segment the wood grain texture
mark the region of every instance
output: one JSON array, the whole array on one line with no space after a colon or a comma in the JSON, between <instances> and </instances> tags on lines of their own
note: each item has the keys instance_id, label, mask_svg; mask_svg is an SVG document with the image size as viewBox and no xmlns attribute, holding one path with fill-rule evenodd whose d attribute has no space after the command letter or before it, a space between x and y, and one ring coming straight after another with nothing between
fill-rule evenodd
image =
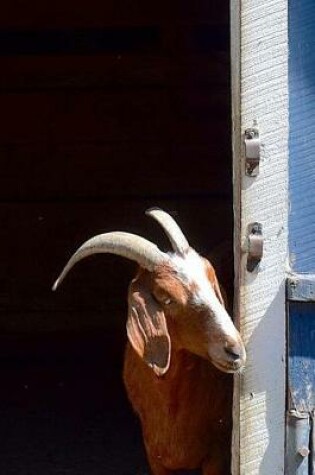
<instances>
[{"instance_id":1,"label":"wood grain texture","mask_svg":"<svg viewBox=\"0 0 315 475\"><path fill-rule=\"evenodd\" d=\"M315 227L315 195L314 190L315 170L314 163L315 129L314 117L315 101L315 88L314 84L315 58L313 53L315 46L314 24L315 18L315 4L310 0L305 0L297 2L290 2L290 51L289 74L290 106L290 218L289 223L290 235L290 262L293 272L315 272L315 243L314 239Z\"/></svg>"},{"instance_id":2,"label":"wood grain texture","mask_svg":"<svg viewBox=\"0 0 315 475\"><path fill-rule=\"evenodd\" d=\"M239 1L230 3L231 60L231 88L232 92L231 101L232 123L233 176L234 232L233 238L234 264L234 320L237 327L240 331L240 299L241 273L240 269L241 263L241 228L240 224L241 214L241 177L243 172L241 154L242 153L241 144L242 137L240 132L241 128L241 71L240 56L241 34L240 24L241 18L241 5ZM240 396L241 392L240 379L240 375L234 375L233 403L232 414L233 420L231 470L233 475L239 475L240 471Z\"/></svg>"},{"instance_id":3,"label":"wood grain texture","mask_svg":"<svg viewBox=\"0 0 315 475\"><path fill-rule=\"evenodd\" d=\"M246 253L243 253L238 265L239 275L240 295L236 310L239 315L241 331L247 347L248 361L246 368L237 384L240 395L239 407L235 407L235 420L240 425L234 429L239 430L240 446L239 458L235 456L233 471L234 475L279 475L284 473L285 362L285 289L284 285L287 254L287 224L288 202L287 188L288 158L288 92L287 83L288 71L287 2L282 0L260 2L246 0L239 3L240 18L234 17L234 27L239 33L239 56L233 60L239 63L234 66L234 72L240 71L240 83L234 82L237 91L237 85L240 96L239 105L235 99L234 116L240 114L241 124L234 137L236 186L240 185L239 196L241 201L236 204L236 216L240 222L240 229L237 255L241 255L241 247L245 248L247 226L254 221L262 222L265 245L264 256L258 272L251 274L246 271ZM260 173L257 178L246 177L244 173L244 152L241 142L245 128L252 126L254 119L258 122L262 144Z\"/></svg>"}]
</instances>

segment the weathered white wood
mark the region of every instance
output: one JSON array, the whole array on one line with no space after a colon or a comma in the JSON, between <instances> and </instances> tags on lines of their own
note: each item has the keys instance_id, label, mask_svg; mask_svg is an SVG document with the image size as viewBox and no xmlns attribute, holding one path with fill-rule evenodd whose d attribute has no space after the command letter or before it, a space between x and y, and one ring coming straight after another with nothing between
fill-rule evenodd
<instances>
[{"instance_id":1,"label":"weathered white wood","mask_svg":"<svg viewBox=\"0 0 315 475\"><path fill-rule=\"evenodd\" d=\"M247 346L248 360L246 370L236 381L234 408L234 420L233 475L276 475L284 473L285 400L285 289L284 284L287 258L288 176L288 75L287 0L231 0L232 38L233 109L235 202L236 239L236 287L239 286L239 294L235 304L235 312L239 319L241 332ZM255 119L258 123L262 143L260 173L257 178L245 177L244 156L242 137L245 129L252 126ZM262 223L265 244L264 255L259 271L251 274L246 271L246 253L241 253L241 248L245 248L247 225L256 221Z\"/></svg>"},{"instance_id":2,"label":"weathered white wood","mask_svg":"<svg viewBox=\"0 0 315 475\"><path fill-rule=\"evenodd\" d=\"M239 310L240 306L239 294L240 284L240 250L241 236L240 232L241 188L241 180L242 166L240 166L241 160L241 119L240 115L241 107L241 83L240 60L240 20L241 16L240 11L240 1L230 1L231 37L231 66L232 106L232 132L233 138L232 142L233 150L233 180L234 184L233 188L234 210L234 256L235 278L234 309L234 321L238 328L240 328L240 314ZM240 378L237 374L234 378L233 417L232 450L232 471L233 475L239 475L240 462Z\"/></svg>"}]
</instances>

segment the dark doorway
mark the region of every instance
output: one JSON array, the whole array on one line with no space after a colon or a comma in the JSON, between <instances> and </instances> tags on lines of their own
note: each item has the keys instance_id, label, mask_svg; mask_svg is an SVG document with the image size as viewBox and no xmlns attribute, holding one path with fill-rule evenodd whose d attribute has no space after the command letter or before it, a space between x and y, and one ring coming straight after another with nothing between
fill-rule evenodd
<instances>
[{"instance_id":1,"label":"dark doorway","mask_svg":"<svg viewBox=\"0 0 315 475\"><path fill-rule=\"evenodd\" d=\"M146 208L158 205L175 216L194 248L206 256L214 246L228 242L223 258L228 262L222 277L229 292L232 288L232 246L233 226L229 56L229 5L215 0L160 2L154 4L140 0L90 1L56 1L49 5L31 0L25 7L13 1L0 18L0 52L2 64L0 87L2 110L1 143L1 254L0 365L2 388L0 396L1 442L0 472L4 474L86 474L145 475L147 470L139 425L129 406L121 381L121 372L125 342L126 296L128 283L134 273L134 265L113 255L87 259L75 268L58 293L52 294L51 285L72 252L86 239L101 232L123 230L141 234L165 248L168 244L160 229L143 214Z\"/></svg>"}]
</instances>

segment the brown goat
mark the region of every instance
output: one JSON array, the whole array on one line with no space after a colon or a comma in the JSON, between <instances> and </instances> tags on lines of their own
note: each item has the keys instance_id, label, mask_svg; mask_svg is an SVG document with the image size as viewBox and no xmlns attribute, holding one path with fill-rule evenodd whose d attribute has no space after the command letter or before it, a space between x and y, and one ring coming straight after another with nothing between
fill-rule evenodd
<instances>
[{"instance_id":1,"label":"brown goat","mask_svg":"<svg viewBox=\"0 0 315 475\"><path fill-rule=\"evenodd\" d=\"M238 372L245 362L245 350L240 336L225 309L219 285L212 265L193 250L173 218L162 210L153 209L146 212L160 223L170 239L174 253L163 253L152 243L140 237L126 233L116 232L96 236L82 245L69 261L55 285L55 289L73 265L82 258L96 252L111 252L137 261L140 266L138 273L129 286L127 330L129 342L126 347L124 366L124 382L132 405L141 420L144 441L151 470L153 475L170 475L176 470L201 468L203 475L225 475L229 473L229 450L231 427L231 378L227 373Z\"/></svg>"}]
</instances>

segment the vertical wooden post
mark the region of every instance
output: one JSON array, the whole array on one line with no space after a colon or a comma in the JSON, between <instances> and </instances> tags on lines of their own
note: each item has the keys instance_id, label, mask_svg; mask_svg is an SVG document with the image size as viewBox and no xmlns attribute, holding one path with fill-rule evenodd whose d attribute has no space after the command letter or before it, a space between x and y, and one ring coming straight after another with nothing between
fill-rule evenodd
<instances>
[{"instance_id":1,"label":"vertical wooden post","mask_svg":"<svg viewBox=\"0 0 315 475\"><path fill-rule=\"evenodd\" d=\"M287 258L288 178L288 63L287 0L231 0L231 22L234 170L235 238L236 293L235 312L247 348L248 360L245 371L235 379L233 457L233 475L279 475L284 473L285 419L285 275ZM261 142L259 173L257 177L246 176L245 170L244 131L256 122L258 126ZM264 256L258 268L252 272L247 271L247 227L254 222L262 224L264 244Z\"/></svg>"}]
</instances>

